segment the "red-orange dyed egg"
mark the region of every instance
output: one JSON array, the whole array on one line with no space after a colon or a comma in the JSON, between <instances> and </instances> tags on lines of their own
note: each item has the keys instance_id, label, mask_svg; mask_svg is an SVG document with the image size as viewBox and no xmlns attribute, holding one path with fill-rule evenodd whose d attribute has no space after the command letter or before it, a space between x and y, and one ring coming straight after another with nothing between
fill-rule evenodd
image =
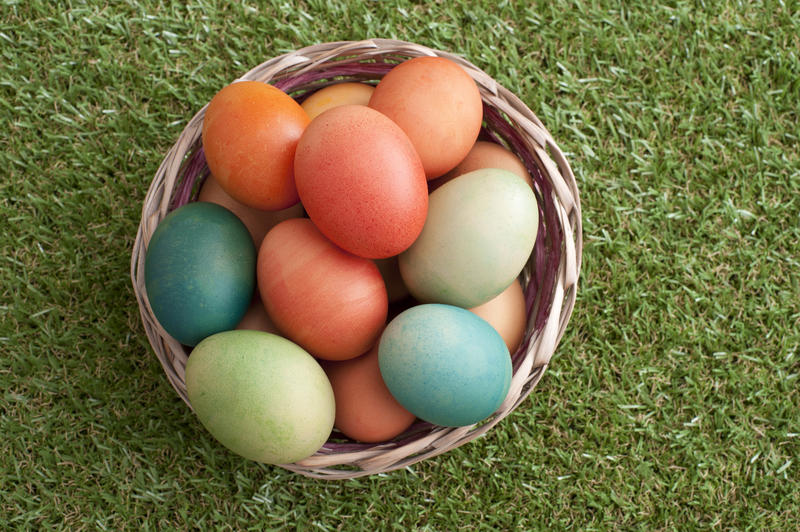
<instances>
[{"instance_id":1,"label":"red-orange dyed egg","mask_svg":"<svg viewBox=\"0 0 800 532\"><path fill-rule=\"evenodd\" d=\"M281 210L297 203L298 197L293 176L293 159L298 140L310 120L300 105L284 92L268 84L254 81L240 81L226 86L213 97L205 112L202 131L202 142L208 167L223 189L236 200L251 207L266 210Z\"/></svg>"},{"instance_id":2,"label":"red-orange dyed egg","mask_svg":"<svg viewBox=\"0 0 800 532\"><path fill-rule=\"evenodd\" d=\"M388 72L377 85L368 106L381 112L398 124L411 140L422 161L428 179L439 177L455 167L467 154L477 139L483 119L482 98L475 82L456 62L440 57L417 57L401 63Z\"/></svg>"},{"instance_id":3,"label":"red-orange dyed egg","mask_svg":"<svg viewBox=\"0 0 800 532\"><path fill-rule=\"evenodd\" d=\"M257 279L260 295L269 316L283 334L318 358L333 360L344 360L366 352L376 341L385 324L388 308L387 294L380 272L372 261L351 254L339 248L324 237L309 219L300 218L283 221L268 232L261 245L257 260Z\"/></svg>"},{"instance_id":4,"label":"red-orange dyed egg","mask_svg":"<svg viewBox=\"0 0 800 532\"><path fill-rule=\"evenodd\" d=\"M330 381L335 397L336 410L334 426L353 440L370 443L390 440L404 431L415 421L415 416L406 410L391 394L386 386L380 373L378 358L378 346L376 345L368 353L353 359L340 362L325 363L323 367Z\"/></svg>"},{"instance_id":5,"label":"red-orange dyed egg","mask_svg":"<svg viewBox=\"0 0 800 532\"><path fill-rule=\"evenodd\" d=\"M383 258L398 254L410 246L422 230L427 212L427 184L422 164L409 139L398 126L381 113L365 106L345 105L326 110L311 122L298 143L294 167L297 190L308 215L323 234L340 247L359 256L369 258Z\"/></svg>"}]
</instances>

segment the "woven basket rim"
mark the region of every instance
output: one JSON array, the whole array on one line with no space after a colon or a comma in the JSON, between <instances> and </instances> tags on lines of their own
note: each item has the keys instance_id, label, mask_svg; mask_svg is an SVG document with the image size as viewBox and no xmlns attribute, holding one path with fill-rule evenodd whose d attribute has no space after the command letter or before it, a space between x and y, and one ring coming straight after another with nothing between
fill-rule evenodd
<instances>
[{"instance_id":1,"label":"woven basket rim","mask_svg":"<svg viewBox=\"0 0 800 532\"><path fill-rule=\"evenodd\" d=\"M495 414L480 424L455 428L415 425L418 433L399 437L394 443L368 444L327 444L314 455L299 462L279 466L309 477L332 479L347 479L399 469L458 447L486 433L524 401L541 379L570 319L575 304L582 254L582 230L580 200L576 180L567 159L538 117L516 96L476 66L458 55L409 42L387 39L370 39L361 41L340 41L313 45L274 57L256 66L237 79L269 82L292 94L315 89L323 83L380 79L377 71L403 59L421 56L445 57L460 65L477 83L484 103L485 117L511 136L497 139L514 151L539 178L536 191L540 206L540 232L533 252L521 275L524 289L529 292L552 283L552 289L537 292L531 303L524 344L516 355L511 387L505 400ZM147 244L159 222L175 206L186 202L193 187L181 179L197 169L200 135L206 105L193 116L165 156L152 181L142 206L142 215L131 256L131 278L143 325L149 341L175 391L191 409L185 387L186 349L163 330L154 317L144 286L144 260ZM331 76L332 72L348 72L342 75Z\"/></svg>"}]
</instances>

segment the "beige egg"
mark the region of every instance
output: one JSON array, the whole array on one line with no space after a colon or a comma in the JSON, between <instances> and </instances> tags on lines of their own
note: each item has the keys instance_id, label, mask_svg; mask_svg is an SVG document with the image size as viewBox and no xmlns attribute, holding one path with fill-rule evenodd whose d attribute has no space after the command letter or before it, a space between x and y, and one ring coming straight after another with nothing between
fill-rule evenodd
<instances>
[{"instance_id":1,"label":"beige egg","mask_svg":"<svg viewBox=\"0 0 800 532\"><path fill-rule=\"evenodd\" d=\"M257 249L268 231L280 222L290 218L303 217L303 207L299 203L285 209L277 211L265 211L246 206L235 200L223 190L213 176L209 175L203 184L198 197L198 201L216 203L231 210L245 225L250 233Z\"/></svg>"},{"instance_id":2,"label":"beige egg","mask_svg":"<svg viewBox=\"0 0 800 532\"><path fill-rule=\"evenodd\" d=\"M378 268L383 278L386 287L389 303L396 302L409 296L409 292L402 279L400 272L397 255L383 259L375 259L374 261Z\"/></svg>"},{"instance_id":3,"label":"beige egg","mask_svg":"<svg viewBox=\"0 0 800 532\"><path fill-rule=\"evenodd\" d=\"M475 170L486 168L498 168L508 170L521 177L532 187L532 180L526 168L520 159L512 152L503 146L493 142L483 141L477 141L464 159L452 170L440 178L430 182L429 187L431 192L445 183L456 177Z\"/></svg>"},{"instance_id":4,"label":"beige egg","mask_svg":"<svg viewBox=\"0 0 800 532\"><path fill-rule=\"evenodd\" d=\"M334 107L350 104L359 105L367 105L374 90L373 86L360 83L341 83L328 86L319 90L307 98L301 105L306 112L310 119L313 119L324 111Z\"/></svg>"},{"instance_id":5,"label":"beige egg","mask_svg":"<svg viewBox=\"0 0 800 532\"><path fill-rule=\"evenodd\" d=\"M519 347L524 335L526 327L526 306L524 294L519 280L515 280L510 286L497 296L484 304L468 309L482 318L495 328L507 345L510 354L514 354Z\"/></svg>"},{"instance_id":6,"label":"beige egg","mask_svg":"<svg viewBox=\"0 0 800 532\"><path fill-rule=\"evenodd\" d=\"M277 334L281 334L276 326L268 315L260 298L255 297L251 303L248 309L236 328L238 330L255 330Z\"/></svg>"}]
</instances>

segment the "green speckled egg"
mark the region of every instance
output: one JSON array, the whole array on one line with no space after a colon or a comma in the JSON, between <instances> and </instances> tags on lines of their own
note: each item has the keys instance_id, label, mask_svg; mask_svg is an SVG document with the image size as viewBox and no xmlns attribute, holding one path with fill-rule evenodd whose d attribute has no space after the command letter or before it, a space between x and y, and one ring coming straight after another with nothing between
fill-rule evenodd
<instances>
[{"instance_id":1,"label":"green speckled egg","mask_svg":"<svg viewBox=\"0 0 800 532\"><path fill-rule=\"evenodd\" d=\"M499 294L518 276L531 254L538 231L538 208L536 199L529 185L513 172L499 169L480 169L460 176L445 184L430 194L427 218L420 236L399 258L400 273L409 291L419 302L442 303L469 308L485 303Z\"/></svg>"},{"instance_id":2,"label":"green speckled egg","mask_svg":"<svg viewBox=\"0 0 800 532\"><path fill-rule=\"evenodd\" d=\"M201 341L191 353L186 366L186 384L189 401L202 424L224 446L243 457L260 462L274 464L292 463L314 454L326 441L333 427L335 415L335 400L330 382L318 362L301 347L282 337L261 331L237 330L215 334Z\"/></svg>"},{"instance_id":3,"label":"green speckled egg","mask_svg":"<svg viewBox=\"0 0 800 532\"><path fill-rule=\"evenodd\" d=\"M146 292L155 317L169 335L185 345L194 346L204 338L218 332L233 329L245 314L254 292L256 253L250 234L244 224L228 209L212 203L196 202L184 205L167 215L158 226L148 245L145 260L145 278Z\"/></svg>"}]
</instances>

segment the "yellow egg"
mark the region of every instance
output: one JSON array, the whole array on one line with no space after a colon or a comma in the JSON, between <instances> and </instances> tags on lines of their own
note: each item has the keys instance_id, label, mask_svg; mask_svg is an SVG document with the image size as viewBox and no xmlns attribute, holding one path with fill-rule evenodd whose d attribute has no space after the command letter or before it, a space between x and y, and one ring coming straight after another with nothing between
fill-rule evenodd
<instances>
[{"instance_id":1,"label":"yellow egg","mask_svg":"<svg viewBox=\"0 0 800 532\"><path fill-rule=\"evenodd\" d=\"M234 213L245 225L250 233L257 250L266 234L273 227L285 219L303 217L303 206L298 203L286 209L275 211L268 211L256 209L242 204L234 199L224 191L211 174L203 184L199 194L198 201L214 203L225 207Z\"/></svg>"},{"instance_id":2,"label":"yellow egg","mask_svg":"<svg viewBox=\"0 0 800 532\"><path fill-rule=\"evenodd\" d=\"M340 83L323 88L314 93L301 104L301 106L312 120L324 111L334 107L351 104L358 105L367 105L374 90L373 86L360 83Z\"/></svg>"}]
</instances>

